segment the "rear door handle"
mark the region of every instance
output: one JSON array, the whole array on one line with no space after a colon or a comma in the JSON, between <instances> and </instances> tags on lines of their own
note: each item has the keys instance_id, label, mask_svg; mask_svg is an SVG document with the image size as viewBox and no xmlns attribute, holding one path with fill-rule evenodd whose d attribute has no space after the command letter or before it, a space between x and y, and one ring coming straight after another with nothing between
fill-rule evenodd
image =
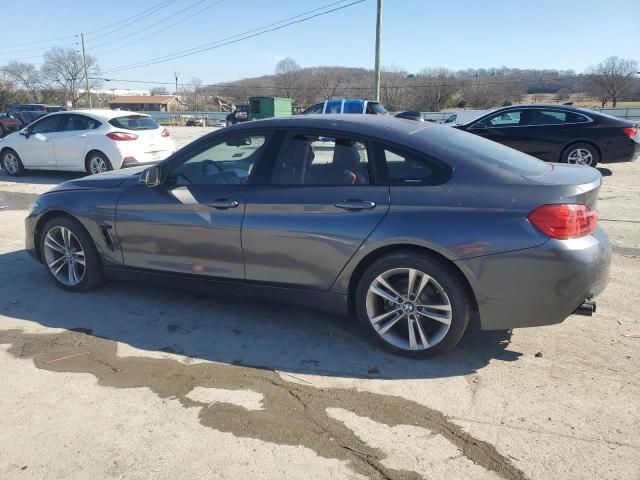
<instances>
[{"instance_id":1,"label":"rear door handle","mask_svg":"<svg viewBox=\"0 0 640 480\"><path fill-rule=\"evenodd\" d=\"M335 203L335 207L350 211L355 211L372 209L376 206L375 202L366 200L352 199L349 199Z\"/></svg>"},{"instance_id":2,"label":"rear door handle","mask_svg":"<svg viewBox=\"0 0 640 480\"><path fill-rule=\"evenodd\" d=\"M80 134L79 136L80 138L84 138L88 135L84 134Z\"/></svg>"},{"instance_id":3,"label":"rear door handle","mask_svg":"<svg viewBox=\"0 0 640 480\"><path fill-rule=\"evenodd\" d=\"M208 204L208 206L218 209L222 210L226 209L235 208L239 206L239 201L233 200L226 198L218 198L213 202Z\"/></svg>"}]
</instances>

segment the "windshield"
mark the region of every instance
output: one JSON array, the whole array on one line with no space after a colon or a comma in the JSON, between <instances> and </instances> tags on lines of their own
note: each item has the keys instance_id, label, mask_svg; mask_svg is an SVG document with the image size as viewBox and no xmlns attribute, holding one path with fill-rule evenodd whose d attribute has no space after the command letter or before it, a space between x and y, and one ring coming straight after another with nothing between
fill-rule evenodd
<instances>
[{"instance_id":1,"label":"windshield","mask_svg":"<svg viewBox=\"0 0 640 480\"><path fill-rule=\"evenodd\" d=\"M117 128L131 130L151 130L160 128L158 124L148 116L136 115L129 115L127 116L117 117L108 121L113 126Z\"/></svg>"}]
</instances>

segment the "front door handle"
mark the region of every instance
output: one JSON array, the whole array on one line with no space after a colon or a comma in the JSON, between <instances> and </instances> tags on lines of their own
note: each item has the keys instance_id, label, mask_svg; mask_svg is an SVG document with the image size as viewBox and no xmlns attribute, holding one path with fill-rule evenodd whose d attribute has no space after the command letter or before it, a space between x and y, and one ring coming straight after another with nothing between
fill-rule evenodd
<instances>
[{"instance_id":1,"label":"front door handle","mask_svg":"<svg viewBox=\"0 0 640 480\"><path fill-rule=\"evenodd\" d=\"M212 202L207 205L209 206L218 209L224 210L225 209L235 208L239 206L239 201L233 200L226 198L219 198Z\"/></svg>"},{"instance_id":2,"label":"front door handle","mask_svg":"<svg viewBox=\"0 0 640 480\"><path fill-rule=\"evenodd\" d=\"M372 209L376 206L375 202L366 200L354 199L349 199L335 203L335 207L350 211L355 211Z\"/></svg>"}]
</instances>

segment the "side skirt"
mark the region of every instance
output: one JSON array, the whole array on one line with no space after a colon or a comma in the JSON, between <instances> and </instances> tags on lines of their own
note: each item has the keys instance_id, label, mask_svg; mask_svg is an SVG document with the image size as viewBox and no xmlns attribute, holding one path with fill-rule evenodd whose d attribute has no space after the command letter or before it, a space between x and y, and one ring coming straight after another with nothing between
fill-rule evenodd
<instances>
[{"instance_id":1,"label":"side skirt","mask_svg":"<svg viewBox=\"0 0 640 480\"><path fill-rule=\"evenodd\" d=\"M243 297L249 296L252 300L259 299L272 302L296 305L324 311L330 313L344 316L348 315L348 296L329 292L312 291L246 282L204 278L193 276L133 269L108 267L103 269L107 278L119 281L144 283L166 288L197 292L218 296Z\"/></svg>"}]
</instances>

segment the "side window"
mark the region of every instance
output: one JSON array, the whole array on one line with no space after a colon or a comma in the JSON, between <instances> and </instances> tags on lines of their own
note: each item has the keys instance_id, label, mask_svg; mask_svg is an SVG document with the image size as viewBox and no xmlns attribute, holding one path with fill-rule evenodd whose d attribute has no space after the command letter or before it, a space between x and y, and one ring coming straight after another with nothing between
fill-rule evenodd
<instances>
[{"instance_id":1,"label":"side window","mask_svg":"<svg viewBox=\"0 0 640 480\"><path fill-rule=\"evenodd\" d=\"M521 126L522 115L523 116L521 111L508 111L493 116L486 119L482 122L489 128L494 127L502 127Z\"/></svg>"},{"instance_id":2,"label":"side window","mask_svg":"<svg viewBox=\"0 0 640 480\"><path fill-rule=\"evenodd\" d=\"M369 184L368 157L366 146L362 143L350 139L308 135L297 135L289 140L285 145L275 165L271 180L271 184L282 185L344 185Z\"/></svg>"},{"instance_id":3,"label":"side window","mask_svg":"<svg viewBox=\"0 0 640 480\"><path fill-rule=\"evenodd\" d=\"M336 100L331 100L327 101L326 106L325 113L328 114L337 114L342 113L341 110L342 104L342 100L338 99Z\"/></svg>"},{"instance_id":4,"label":"side window","mask_svg":"<svg viewBox=\"0 0 640 480\"><path fill-rule=\"evenodd\" d=\"M58 126L60 122L60 115L56 115L47 117L33 124L31 128L30 127L31 134L35 134L52 133L58 131Z\"/></svg>"},{"instance_id":5,"label":"side window","mask_svg":"<svg viewBox=\"0 0 640 480\"><path fill-rule=\"evenodd\" d=\"M583 115L577 113L571 112L567 112L566 122L569 123L588 123L589 119Z\"/></svg>"},{"instance_id":6,"label":"side window","mask_svg":"<svg viewBox=\"0 0 640 480\"><path fill-rule=\"evenodd\" d=\"M81 115L65 115L66 118L63 120L62 125L61 131L75 131L88 130L96 128L99 126L99 122L91 118Z\"/></svg>"},{"instance_id":7,"label":"side window","mask_svg":"<svg viewBox=\"0 0 640 480\"><path fill-rule=\"evenodd\" d=\"M538 125L546 125L563 124L567 122L567 113L560 111L548 110L536 109L532 109L530 112L528 124L533 126Z\"/></svg>"},{"instance_id":8,"label":"side window","mask_svg":"<svg viewBox=\"0 0 640 480\"><path fill-rule=\"evenodd\" d=\"M391 184L407 184L438 185L446 181L450 176L452 172L451 168L447 165L437 160L423 154L419 154L392 147L381 146L380 149L383 154L388 179Z\"/></svg>"},{"instance_id":9,"label":"side window","mask_svg":"<svg viewBox=\"0 0 640 480\"><path fill-rule=\"evenodd\" d=\"M364 102L359 100L345 100L343 107L343 113L348 114L352 113L355 114L360 114L364 113Z\"/></svg>"},{"instance_id":10,"label":"side window","mask_svg":"<svg viewBox=\"0 0 640 480\"><path fill-rule=\"evenodd\" d=\"M325 103L320 103L311 107L302 113L305 114L321 114L323 110L324 104Z\"/></svg>"},{"instance_id":11,"label":"side window","mask_svg":"<svg viewBox=\"0 0 640 480\"><path fill-rule=\"evenodd\" d=\"M169 176L168 181L179 186L190 185L204 186L219 185L237 185L246 184L255 165L264 149L267 139L265 135L253 135L247 136L239 135L227 138L204 150L174 167Z\"/></svg>"}]
</instances>

